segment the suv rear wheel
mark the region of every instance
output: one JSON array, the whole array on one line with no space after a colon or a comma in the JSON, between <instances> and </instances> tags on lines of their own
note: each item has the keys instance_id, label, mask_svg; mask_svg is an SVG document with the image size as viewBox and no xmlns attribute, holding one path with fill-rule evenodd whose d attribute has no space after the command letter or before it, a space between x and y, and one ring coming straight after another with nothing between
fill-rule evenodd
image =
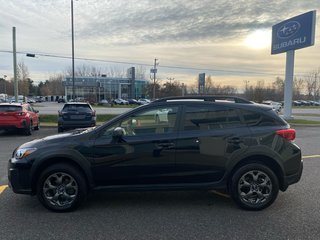
<instances>
[{"instance_id":1,"label":"suv rear wheel","mask_svg":"<svg viewBox=\"0 0 320 240\"><path fill-rule=\"evenodd\" d=\"M272 170L266 166L262 164L258 163L252 163L241 167L235 172L232 178L230 189L231 191L231 195L234 200L241 208L249 210L261 210L269 206L273 203L277 196L279 191L279 186L278 179Z\"/></svg>"},{"instance_id":2,"label":"suv rear wheel","mask_svg":"<svg viewBox=\"0 0 320 240\"><path fill-rule=\"evenodd\" d=\"M37 194L40 201L47 209L57 212L62 212L71 211L77 208L85 198L87 194L87 185L85 180L81 172L74 167L70 165L66 164L56 164L49 167L42 172L38 181Z\"/></svg>"},{"instance_id":3,"label":"suv rear wheel","mask_svg":"<svg viewBox=\"0 0 320 240\"><path fill-rule=\"evenodd\" d=\"M40 119L37 124L34 128L34 130L40 130Z\"/></svg>"}]
</instances>

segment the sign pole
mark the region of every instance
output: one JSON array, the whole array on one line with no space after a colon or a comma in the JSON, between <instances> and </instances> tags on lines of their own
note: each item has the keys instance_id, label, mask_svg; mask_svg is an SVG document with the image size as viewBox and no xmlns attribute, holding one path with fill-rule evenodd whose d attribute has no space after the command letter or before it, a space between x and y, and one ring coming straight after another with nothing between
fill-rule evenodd
<instances>
[{"instance_id":1,"label":"sign pole","mask_svg":"<svg viewBox=\"0 0 320 240\"><path fill-rule=\"evenodd\" d=\"M13 40L13 63L14 79L14 88L15 102L18 103L18 87L17 70L17 66L16 49L16 28L14 27L12 28Z\"/></svg>"},{"instance_id":2,"label":"sign pole","mask_svg":"<svg viewBox=\"0 0 320 240\"><path fill-rule=\"evenodd\" d=\"M291 50L286 52L286 69L285 80L284 99L284 118L287 120L292 119L292 104L293 86L294 66L294 59L295 51L293 50Z\"/></svg>"}]
</instances>

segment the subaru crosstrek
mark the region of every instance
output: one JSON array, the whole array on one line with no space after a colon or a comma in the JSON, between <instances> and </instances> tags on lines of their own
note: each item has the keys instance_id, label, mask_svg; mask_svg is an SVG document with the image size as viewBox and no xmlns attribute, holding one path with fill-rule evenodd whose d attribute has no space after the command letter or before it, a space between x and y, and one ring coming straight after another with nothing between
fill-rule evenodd
<instances>
[{"instance_id":1,"label":"subaru crosstrek","mask_svg":"<svg viewBox=\"0 0 320 240\"><path fill-rule=\"evenodd\" d=\"M90 190L102 189L111 191L152 190L226 190L240 207L249 210L262 210L274 202L280 190L285 191L289 185L299 182L303 167L300 148L294 143L295 131L269 107L252 103L239 98L203 97L172 98L161 99L134 109L115 118L101 126L47 137L26 143L15 149L8 165L9 184L14 192L19 193L37 195L41 203L47 208L54 211L69 211L75 209L83 201Z\"/></svg>"},{"instance_id":2,"label":"subaru crosstrek","mask_svg":"<svg viewBox=\"0 0 320 240\"><path fill-rule=\"evenodd\" d=\"M58 112L59 115L58 120L58 132L63 132L63 131L68 129L92 127L96 125L96 111L94 110L93 109L89 103L79 102L71 102L64 104L64 105L61 111Z\"/></svg>"}]
</instances>

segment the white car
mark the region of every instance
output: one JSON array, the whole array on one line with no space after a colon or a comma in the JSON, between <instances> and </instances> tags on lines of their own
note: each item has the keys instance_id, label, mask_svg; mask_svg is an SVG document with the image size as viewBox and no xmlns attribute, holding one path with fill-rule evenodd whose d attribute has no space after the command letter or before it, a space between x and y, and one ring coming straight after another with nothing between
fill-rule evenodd
<instances>
[{"instance_id":1,"label":"white car","mask_svg":"<svg viewBox=\"0 0 320 240\"><path fill-rule=\"evenodd\" d=\"M138 102L140 105L144 105L149 103L152 102L148 99L139 99Z\"/></svg>"},{"instance_id":2,"label":"white car","mask_svg":"<svg viewBox=\"0 0 320 240\"><path fill-rule=\"evenodd\" d=\"M102 101L101 99L99 103L102 104L108 104L108 101L106 99L102 99Z\"/></svg>"},{"instance_id":3,"label":"white car","mask_svg":"<svg viewBox=\"0 0 320 240\"><path fill-rule=\"evenodd\" d=\"M263 101L262 104L269 105L275 112L280 113L282 109L282 105L281 103L268 100L269 101Z\"/></svg>"},{"instance_id":4,"label":"white car","mask_svg":"<svg viewBox=\"0 0 320 240\"><path fill-rule=\"evenodd\" d=\"M128 105L129 104L128 101L127 101L123 99L119 98L112 101L116 104L124 105Z\"/></svg>"}]
</instances>

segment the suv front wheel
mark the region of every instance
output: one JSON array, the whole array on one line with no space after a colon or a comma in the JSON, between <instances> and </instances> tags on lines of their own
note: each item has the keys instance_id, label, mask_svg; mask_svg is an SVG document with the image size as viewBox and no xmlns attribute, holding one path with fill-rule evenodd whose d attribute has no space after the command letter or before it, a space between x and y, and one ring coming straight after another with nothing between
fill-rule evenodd
<instances>
[{"instance_id":1,"label":"suv front wheel","mask_svg":"<svg viewBox=\"0 0 320 240\"><path fill-rule=\"evenodd\" d=\"M71 211L77 208L80 204L85 198L87 194L87 185L85 180L81 172L71 165L61 163L63 164L56 164L49 167L42 172L38 181L37 194L40 201L47 209L58 212L62 212Z\"/></svg>"},{"instance_id":2,"label":"suv front wheel","mask_svg":"<svg viewBox=\"0 0 320 240\"><path fill-rule=\"evenodd\" d=\"M278 178L270 168L262 164L258 163L252 163L241 167L235 172L232 178L230 187L231 195L234 200L241 208L249 210L261 210L269 206L273 203L277 196L279 191L279 187Z\"/></svg>"}]
</instances>

